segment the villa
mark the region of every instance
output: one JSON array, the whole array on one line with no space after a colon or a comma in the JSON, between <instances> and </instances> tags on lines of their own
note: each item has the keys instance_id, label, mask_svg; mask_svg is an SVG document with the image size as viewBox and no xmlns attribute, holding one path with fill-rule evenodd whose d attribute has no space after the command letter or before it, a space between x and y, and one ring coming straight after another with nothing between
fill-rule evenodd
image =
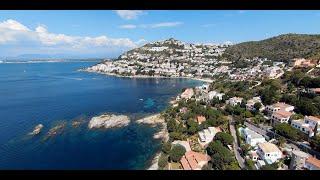
<instances>
[{"instance_id":1,"label":"villa","mask_svg":"<svg viewBox=\"0 0 320 180\"><path fill-rule=\"evenodd\" d=\"M241 131L243 132L244 139L245 137L246 144L248 144L253 147L255 147L258 143L262 143L266 142L265 138L261 135L247 128L245 128Z\"/></svg>"},{"instance_id":2,"label":"villa","mask_svg":"<svg viewBox=\"0 0 320 180\"><path fill-rule=\"evenodd\" d=\"M272 105L266 106L266 111L270 114L271 114L277 111L281 110L289 112L292 112L294 110L294 106L281 102L277 102L279 103L276 103Z\"/></svg>"},{"instance_id":3,"label":"villa","mask_svg":"<svg viewBox=\"0 0 320 180\"><path fill-rule=\"evenodd\" d=\"M320 125L319 127L320 120L319 118L312 116L305 116L303 120L302 119L298 120L294 120L291 122L291 126L297 129L298 129L309 136L310 137L312 137L316 135L320 132Z\"/></svg>"},{"instance_id":4,"label":"villa","mask_svg":"<svg viewBox=\"0 0 320 180\"><path fill-rule=\"evenodd\" d=\"M240 105L243 99L244 98L237 97L233 97L229 99L225 102L228 104L232 106Z\"/></svg>"},{"instance_id":5,"label":"villa","mask_svg":"<svg viewBox=\"0 0 320 180\"><path fill-rule=\"evenodd\" d=\"M282 158L282 153L278 147L274 144L267 142L263 143L259 143L258 145L258 148L257 153L261 159L265 161L267 164L271 164L277 161Z\"/></svg>"},{"instance_id":6,"label":"villa","mask_svg":"<svg viewBox=\"0 0 320 180\"><path fill-rule=\"evenodd\" d=\"M305 164L305 168L308 170L320 170L320 160L317 159L317 158L310 156L306 159Z\"/></svg>"},{"instance_id":7,"label":"villa","mask_svg":"<svg viewBox=\"0 0 320 180\"><path fill-rule=\"evenodd\" d=\"M192 151L187 151L184 156L181 158L180 162L183 168L183 170L201 170L203 166L207 164L211 159L207 154L204 154Z\"/></svg>"},{"instance_id":8,"label":"villa","mask_svg":"<svg viewBox=\"0 0 320 180\"><path fill-rule=\"evenodd\" d=\"M288 122L290 118L293 113L291 112L286 111L282 110L278 110L280 111L273 112L272 116L271 117L271 121L273 125L275 125L279 123L288 123Z\"/></svg>"},{"instance_id":9,"label":"villa","mask_svg":"<svg viewBox=\"0 0 320 180\"><path fill-rule=\"evenodd\" d=\"M216 91L210 91L208 94L208 99L211 100L214 98L219 98L217 99L222 100L222 98L225 94L224 93L220 93Z\"/></svg>"}]
</instances>

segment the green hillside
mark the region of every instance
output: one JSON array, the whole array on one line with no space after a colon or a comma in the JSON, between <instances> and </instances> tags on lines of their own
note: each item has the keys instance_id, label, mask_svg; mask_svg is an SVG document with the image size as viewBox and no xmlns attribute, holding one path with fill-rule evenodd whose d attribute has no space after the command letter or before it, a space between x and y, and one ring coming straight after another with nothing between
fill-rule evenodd
<instances>
[{"instance_id":1,"label":"green hillside","mask_svg":"<svg viewBox=\"0 0 320 180\"><path fill-rule=\"evenodd\" d=\"M234 61L241 59L257 57L267 58L271 60L278 61L282 61L286 62L291 59L296 58L315 58L320 59L320 35L293 34L286 34L282 35L259 41L253 41L241 43L231 46L225 51L224 57Z\"/></svg>"}]
</instances>

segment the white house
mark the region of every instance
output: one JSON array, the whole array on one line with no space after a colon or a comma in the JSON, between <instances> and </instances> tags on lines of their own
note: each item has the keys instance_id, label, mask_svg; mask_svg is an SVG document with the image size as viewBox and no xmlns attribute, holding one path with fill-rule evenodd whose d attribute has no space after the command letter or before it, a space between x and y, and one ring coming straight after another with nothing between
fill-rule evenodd
<instances>
[{"instance_id":1,"label":"white house","mask_svg":"<svg viewBox=\"0 0 320 180\"><path fill-rule=\"evenodd\" d=\"M320 120L319 118L312 116L306 116L305 115L304 120L294 120L291 122L291 126L297 129L298 129L311 137L315 136L316 135L320 132L320 125L319 127Z\"/></svg>"},{"instance_id":2,"label":"white house","mask_svg":"<svg viewBox=\"0 0 320 180\"><path fill-rule=\"evenodd\" d=\"M280 111L273 112L271 116L271 120L273 125L275 125L279 123L288 123L288 122L290 118L293 113L291 112L286 111L282 110L278 110Z\"/></svg>"},{"instance_id":3,"label":"white house","mask_svg":"<svg viewBox=\"0 0 320 180\"><path fill-rule=\"evenodd\" d=\"M261 135L247 128L244 128L242 133L245 139L246 143L253 147L255 147L258 143L262 143L266 142L265 138Z\"/></svg>"},{"instance_id":4,"label":"white house","mask_svg":"<svg viewBox=\"0 0 320 180\"><path fill-rule=\"evenodd\" d=\"M233 97L229 99L225 102L228 104L232 106L240 105L243 99L244 98L237 97Z\"/></svg>"},{"instance_id":5,"label":"white house","mask_svg":"<svg viewBox=\"0 0 320 180\"><path fill-rule=\"evenodd\" d=\"M253 98L247 101L246 105L246 109L250 111L254 111L255 110L254 105L254 104L259 102L259 104L260 102L262 106L261 107L259 110L262 111L265 109L264 105L263 105L260 97L253 97Z\"/></svg>"},{"instance_id":6,"label":"white house","mask_svg":"<svg viewBox=\"0 0 320 180\"><path fill-rule=\"evenodd\" d=\"M289 112L292 112L294 110L294 106L292 106L288 104L281 102L277 102L279 103L276 103L272 105L266 106L266 110L269 114L273 114L271 113L281 110Z\"/></svg>"},{"instance_id":7,"label":"white house","mask_svg":"<svg viewBox=\"0 0 320 180\"><path fill-rule=\"evenodd\" d=\"M216 133L221 132L221 129L217 127L208 127L208 129L204 129L204 130L198 132L199 138L199 142L203 147L209 144L213 139L216 134Z\"/></svg>"},{"instance_id":8,"label":"white house","mask_svg":"<svg viewBox=\"0 0 320 180\"><path fill-rule=\"evenodd\" d=\"M208 99L211 100L214 98L219 98L217 99L222 100L222 98L225 94L224 93L220 93L216 91L210 91L208 94Z\"/></svg>"},{"instance_id":9,"label":"white house","mask_svg":"<svg viewBox=\"0 0 320 180\"><path fill-rule=\"evenodd\" d=\"M259 143L258 145L258 148L257 153L261 159L265 161L266 163L271 164L277 161L282 158L282 153L278 147L274 144L267 142L263 143Z\"/></svg>"}]
</instances>

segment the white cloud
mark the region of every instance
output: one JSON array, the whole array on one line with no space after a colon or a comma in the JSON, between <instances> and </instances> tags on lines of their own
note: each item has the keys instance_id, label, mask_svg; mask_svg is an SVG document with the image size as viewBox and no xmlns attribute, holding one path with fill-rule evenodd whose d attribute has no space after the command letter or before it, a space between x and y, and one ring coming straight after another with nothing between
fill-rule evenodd
<instances>
[{"instance_id":1,"label":"white cloud","mask_svg":"<svg viewBox=\"0 0 320 180\"><path fill-rule=\"evenodd\" d=\"M116 10L115 12L123 19L129 20L133 19L137 19L137 17L143 14L143 11L139 10Z\"/></svg>"},{"instance_id":2,"label":"white cloud","mask_svg":"<svg viewBox=\"0 0 320 180\"><path fill-rule=\"evenodd\" d=\"M138 26L131 24L125 24L127 25L124 25L118 26L122 29L134 29Z\"/></svg>"},{"instance_id":3,"label":"white cloud","mask_svg":"<svg viewBox=\"0 0 320 180\"><path fill-rule=\"evenodd\" d=\"M41 25L37 26L34 30L30 29L24 25L17 21L9 19L0 23L0 45L4 46L5 45L14 44L21 47L25 46L25 43L28 42L28 48L32 47L40 49L60 50L65 51L70 51L82 53L89 51L93 51L99 49L104 52L107 52L110 48L114 51L117 49L128 49L136 47L139 44L134 42L128 38L113 38L103 35L95 37L83 36L74 36L70 35L53 33L48 31L48 29L45 25Z\"/></svg>"},{"instance_id":4,"label":"white cloud","mask_svg":"<svg viewBox=\"0 0 320 180\"><path fill-rule=\"evenodd\" d=\"M168 27L174 27L184 24L181 22L165 22L161 23L153 24L152 23L151 28Z\"/></svg>"},{"instance_id":5,"label":"white cloud","mask_svg":"<svg viewBox=\"0 0 320 180\"><path fill-rule=\"evenodd\" d=\"M119 26L119 28L123 29L127 29L144 28L156 28L171 27L175 27L179 26L183 24L182 22L160 22L162 23L148 24L143 24L137 25L131 24L127 24Z\"/></svg>"}]
</instances>

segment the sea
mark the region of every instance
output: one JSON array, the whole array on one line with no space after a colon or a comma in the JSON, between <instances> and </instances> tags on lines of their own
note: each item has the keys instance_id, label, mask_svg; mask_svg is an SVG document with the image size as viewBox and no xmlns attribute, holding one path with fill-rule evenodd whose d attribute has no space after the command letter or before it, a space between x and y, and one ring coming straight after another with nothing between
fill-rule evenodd
<instances>
[{"instance_id":1,"label":"sea","mask_svg":"<svg viewBox=\"0 0 320 180\"><path fill-rule=\"evenodd\" d=\"M28 62L0 63L0 170L12 169L25 170L82 170L87 169L102 170L106 169L133 170L146 169L150 164L153 157L160 147L162 141L152 138L158 128L135 123L135 120L148 115L161 112L169 105L169 101L187 87L192 87L203 84L203 82L187 79L126 78L109 76L101 74L78 71L79 69L93 65L98 62L71 61L73 62ZM121 114L129 116L131 120L130 124L125 127L108 129L88 129L88 121L93 117L104 113ZM48 136L50 129L60 124L65 124L64 128L56 134ZM29 134L38 123L45 126L38 135L33 136ZM72 121L81 121L80 126L73 126Z\"/></svg>"}]
</instances>

